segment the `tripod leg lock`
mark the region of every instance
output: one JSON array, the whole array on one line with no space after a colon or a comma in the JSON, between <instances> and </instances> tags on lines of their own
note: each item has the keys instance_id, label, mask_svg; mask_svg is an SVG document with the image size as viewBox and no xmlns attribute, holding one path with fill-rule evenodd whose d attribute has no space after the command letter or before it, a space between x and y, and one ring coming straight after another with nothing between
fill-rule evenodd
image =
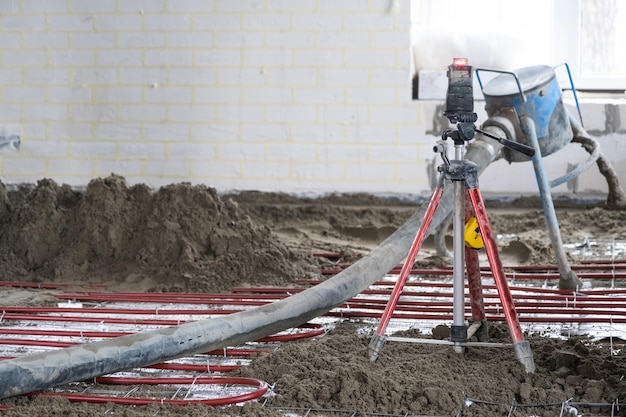
<instances>
[{"instance_id":1,"label":"tripod leg lock","mask_svg":"<svg viewBox=\"0 0 626 417\"><path fill-rule=\"evenodd\" d=\"M466 342L467 340L467 326L463 325L452 325L451 328L451 339L449 339L453 342Z\"/></svg>"}]
</instances>

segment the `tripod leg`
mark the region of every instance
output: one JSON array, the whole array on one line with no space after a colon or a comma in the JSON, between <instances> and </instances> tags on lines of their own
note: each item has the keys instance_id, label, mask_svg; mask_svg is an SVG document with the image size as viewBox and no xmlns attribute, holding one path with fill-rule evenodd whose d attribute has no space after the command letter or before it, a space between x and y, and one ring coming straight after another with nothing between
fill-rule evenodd
<instances>
[{"instance_id":1,"label":"tripod leg","mask_svg":"<svg viewBox=\"0 0 626 417\"><path fill-rule=\"evenodd\" d=\"M368 353L371 361L375 362L385 342L384 334L392 315L416 257L423 242L444 190L443 189L443 176L441 176L438 187L435 189L423 218L423 221L415 237L392 292L375 333L368 347Z\"/></svg>"},{"instance_id":2,"label":"tripod leg","mask_svg":"<svg viewBox=\"0 0 626 417\"><path fill-rule=\"evenodd\" d=\"M464 262L465 248L463 235L464 225L464 218L465 212L464 208L466 196L466 185L464 181L460 181L453 178L454 191L453 234L453 321L450 331L450 340L454 343L453 348L456 353L463 353L465 350L461 343L466 342L468 338L467 329L465 322L465 291ZM458 158L462 157L459 152Z\"/></svg>"},{"instance_id":3,"label":"tripod leg","mask_svg":"<svg viewBox=\"0 0 626 417\"><path fill-rule=\"evenodd\" d=\"M504 269L495 242L479 188L469 188L468 193L474 208L494 278L499 294L507 323L512 337L517 358L523 365L527 373L533 373L535 369L532 351L528 342L524 340L522 331L513 301L504 272Z\"/></svg>"},{"instance_id":4,"label":"tripod leg","mask_svg":"<svg viewBox=\"0 0 626 417\"><path fill-rule=\"evenodd\" d=\"M488 338L488 324L485 318L483 292L478 255L478 251L465 245L465 259L468 282L468 287L470 295L470 300L472 323L468 329L468 339L475 335L480 342L486 342ZM473 208L467 191L465 195L466 200L465 205L465 221L467 222L474 214Z\"/></svg>"}]
</instances>

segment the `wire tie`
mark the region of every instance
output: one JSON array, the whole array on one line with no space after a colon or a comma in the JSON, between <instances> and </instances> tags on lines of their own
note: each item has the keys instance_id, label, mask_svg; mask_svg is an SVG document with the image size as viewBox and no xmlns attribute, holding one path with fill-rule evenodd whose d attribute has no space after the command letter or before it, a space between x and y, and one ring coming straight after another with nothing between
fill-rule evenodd
<instances>
[{"instance_id":1,"label":"wire tie","mask_svg":"<svg viewBox=\"0 0 626 417\"><path fill-rule=\"evenodd\" d=\"M183 398L183 400L187 400L191 392L191 387L190 385L187 391L187 392ZM194 381L195 383L195 380Z\"/></svg>"},{"instance_id":2,"label":"wire tie","mask_svg":"<svg viewBox=\"0 0 626 417\"><path fill-rule=\"evenodd\" d=\"M189 386L189 388L186 395L185 394L184 400L187 400L188 397L191 393L192 387L196 384L198 377L197 375Z\"/></svg>"},{"instance_id":3,"label":"wire tie","mask_svg":"<svg viewBox=\"0 0 626 417\"><path fill-rule=\"evenodd\" d=\"M177 390L170 399L173 400L174 400L179 393L182 389L182 387L179 387Z\"/></svg>"},{"instance_id":4,"label":"wire tie","mask_svg":"<svg viewBox=\"0 0 626 417\"><path fill-rule=\"evenodd\" d=\"M4 319L5 313L6 315L5 309L4 311L3 309L2 314L0 317L0 323L2 323Z\"/></svg>"},{"instance_id":5,"label":"wire tie","mask_svg":"<svg viewBox=\"0 0 626 417\"><path fill-rule=\"evenodd\" d=\"M225 346L223 349L223 357L227 357L227 352Z\"/></svg>"},{"instance_id":6,"label":"wire tie","mask_svg":"<svg viewBox=\"0 0 626 417\"><path fill-rule=\"evenodd\" d=\"M516 408L516 403L514 402L511 406L508 414L507 417L511 417L512 415L512 414Z\"/></svg>"},{"instance_id":7,"label":"wire tie","mask_svg":"<svg viewBox=\"0 0 626 417\"><path fill-rule=\"evenodd\" d=\"M615 267L615 263L613 263L612 266L611 274L612 278L611 283L611 289L614 289L615 287L615 280L616 276Z\"/></svg>"},{"instance_id":8,"label":"wire tie","mask_svg":"<svg viewBox=\"0 0 626 417\"><path fill-rule=\"evenodd\" d=\"M130 390L125 394L124 393L124 398L126 398L130 397L131 394L137 391L138 391L139 387L136 386Z\"/></svg>"},{"instance_id":9,"label":"wire tie","mask_svg":"<svg viewBox=\"0 0 626 417\"><path fill-rule=\"evenodd\" d=\"M613 327L612 316L610 316L609 319L611 329L609 337L610 343L610 353L612 357L613 355L613 330L612 332Z\"/></svg>"}]
</instances>

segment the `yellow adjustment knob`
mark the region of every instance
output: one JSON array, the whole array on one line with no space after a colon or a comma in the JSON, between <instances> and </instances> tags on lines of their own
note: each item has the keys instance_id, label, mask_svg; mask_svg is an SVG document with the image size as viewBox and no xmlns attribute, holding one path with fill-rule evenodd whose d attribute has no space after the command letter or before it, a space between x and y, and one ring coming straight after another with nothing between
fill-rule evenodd
<instances>
[{"instance_id":1,"label":"yellow adjustment knob","mask_svg":"<svg viewBox=\"0 0 626 417\"><path fill-rule=\"evenodd\" d=\"M464 236L465 244L471 248L476 249L480 249L484 247L484 243L482 237L480 233L480 229L476 217L471 217L465 224L464 232Z\"/></svg>"}]
</instances>

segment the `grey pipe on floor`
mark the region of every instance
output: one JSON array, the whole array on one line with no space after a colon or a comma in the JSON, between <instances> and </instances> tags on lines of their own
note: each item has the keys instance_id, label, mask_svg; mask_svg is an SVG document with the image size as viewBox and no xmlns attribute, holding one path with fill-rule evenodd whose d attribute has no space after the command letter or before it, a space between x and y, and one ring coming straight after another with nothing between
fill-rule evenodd
<instances>
[{"instance_id":1,"label":"grey pipe on floor","mask_svg":"<svg viewBox=\"0 0 626 417\"><path fill-rule=\"evenodd\" d=\"M80 345L3 361L0 362L0 398L22 395L72 382L86 380L99 376L222 348L256 340L302 324L327 312L363 291L386 274L405 258L423 219L426 208L425 203L396 231L369 254L337 275L316 286L279 301L234 314ZM479 135L466 149L466 159L473 161L479 166L479 173L493 161L502 147L498 142ZM431 225L429 233L438 226L453 209L452 187L447 186ZM504 138L504 133L498 128L490 127L491 133Z\"/></svg>"}]
</instances>

